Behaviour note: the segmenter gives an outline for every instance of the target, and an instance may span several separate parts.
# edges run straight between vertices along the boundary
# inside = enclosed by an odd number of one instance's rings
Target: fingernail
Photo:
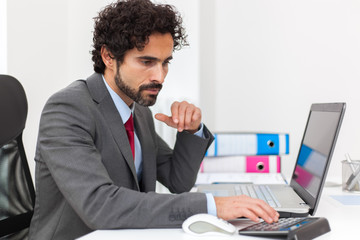
[[[173,121],[175,122],[173,123],[178,123],[179,122],[178,119],[175,118]]]

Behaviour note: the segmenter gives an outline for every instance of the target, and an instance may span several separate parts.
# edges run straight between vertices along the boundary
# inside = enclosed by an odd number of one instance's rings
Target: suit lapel
[[[156,175],[156,152],[155,145],[153,139],[153,133],[151,133],[148,126],[149,122],[145,118],[142,111],[140,111],[140,106],[135,104],[134,118],[134,122],[137,135],[141,144],[142,154],[142,165],[143,163],[142,172],[141,190],[145,192],[151,191],[155,191]]]
[[[100,74],[95,73],[87,79],[87,83],[90,93],[93,97],[94,101],[98,103],[99,110],[102,112],[105,119],[116,143],[129,167],[136,182],[137,187],[139,188],[133,157],[125,128],[120,115],[106,87]],[[120,159],[114,159],[117,161]]]

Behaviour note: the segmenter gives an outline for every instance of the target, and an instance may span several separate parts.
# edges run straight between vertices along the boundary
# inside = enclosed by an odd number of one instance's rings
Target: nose
[[[152,81],[155,81],[161,84],[163,83],[167,74],[167,72],[168,72],[166,67],[165,67],[161,64],[157,64],[155,68],[154,66],[153,72]]]

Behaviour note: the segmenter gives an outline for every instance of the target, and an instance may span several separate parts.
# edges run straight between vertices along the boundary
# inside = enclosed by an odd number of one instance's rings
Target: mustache
[[[139,92],[140,91],[148,89],[157,89],[161,90],[162,88],[162,84],[156,83],[151,83],[149,84],[140,86],[139,88]]]

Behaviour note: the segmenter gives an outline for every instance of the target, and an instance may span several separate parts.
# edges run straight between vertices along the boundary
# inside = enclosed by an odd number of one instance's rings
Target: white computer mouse
[[[233,225],[224,220],[212,215],[208,214],[197,214],[188,218],[183,222],[182,227],[185,232],[195,235],[199,236],[200,235],[231,235],[235,233],[237,228]]]

